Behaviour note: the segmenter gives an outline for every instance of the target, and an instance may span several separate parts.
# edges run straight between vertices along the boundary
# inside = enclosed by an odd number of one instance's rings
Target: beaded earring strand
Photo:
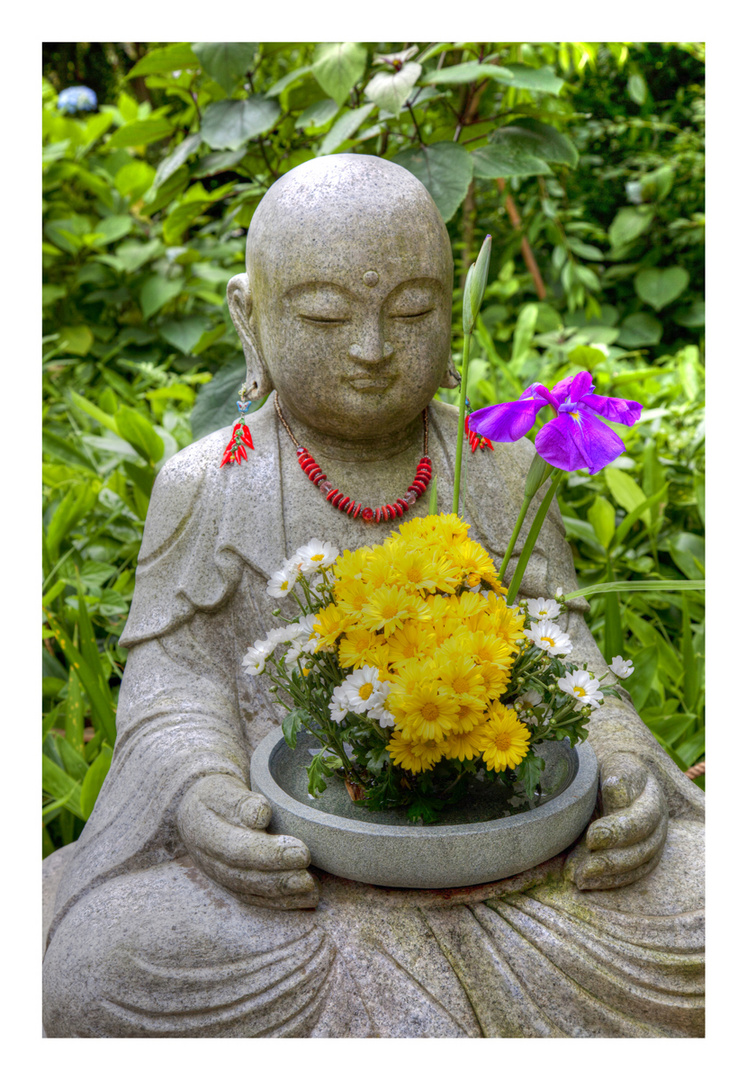
[[[275,407],[278,417],[296,448],[299,464],[310,480],[333,506],[354,519],[359,517],[367,523],[376,523],[389,521],[403,516],[425,492],[431,479],[432,469],[431,459],[428,455],[428,418],[427,409],[423,410],[424,441],[423,454],[418,464],[413,481],[402,498],[398,498],[393,504],[386,504],[376,509],[366,506],[347,496],[329,480],[313,457],[305,447],[300,446],[284,417],[276,393],[275,400]]]

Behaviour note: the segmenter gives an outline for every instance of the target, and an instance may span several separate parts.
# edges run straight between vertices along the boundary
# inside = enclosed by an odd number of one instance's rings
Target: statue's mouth
[[[355,389],[362,391],[381,391],[386,389],[393,383],[393,376],[386,376],[378,375],[376,376],[356,376],[348,379],[349,384]]]

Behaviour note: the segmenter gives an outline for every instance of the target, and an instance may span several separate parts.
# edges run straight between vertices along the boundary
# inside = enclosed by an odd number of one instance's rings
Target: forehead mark
[[[375,286],[379,280],[379,274],[374,270],[369,270],[363,274],[362,280],[365,285],[369,287]]]

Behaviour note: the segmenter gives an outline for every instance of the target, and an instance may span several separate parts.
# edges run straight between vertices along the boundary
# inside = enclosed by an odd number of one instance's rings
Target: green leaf
[[[129,215],[112,215],[99,221],[95,227],[95,232],[100,238],[97,242],[97,246],[109,244],[121,239],[132,231],[134,223],[133,218]]]
[[[162,338],[186,355],[190,354],[197,343],[203,335],[212,325],[209,319],[205,316],[188,316],[181,319],[168,321],[159,326],[159,333]]]
[[[592,505],[587,512],[587,516],[594,529],[595,534],[600,544],[608,550],[615,531],[615,510],[611,503],[601,495],[597,495]]]
[[[492,179],[505,177],[550,174],[552,171],[547,163],[537,154],[537,147],[531,137],[517,127],[504,127],[497,132],[492,143],[471,152],[475,176],[479,178]]]
[[[271,86],[264,94],[268,97],[272,97],[277,96],[290,86],[304,77],[312,71],[312,67],[309,65],[298,68],[284,76]]]
[[[113,418],[103,410],[74,391],[71,391],[71,400],[75,406],[94,419],[100,424],[117,435],[117,427]]]
[[[148,118],[143,120],[135,120],[124,125],[112,134],[105,145],[109,149],[146,145],[168,138],[173,132],[173,123],[161,116]]]
[[[656,345],[660,342],[663,332],[663,327],[660,321],[654,316],[644,311],[627,316],[622,322],[617,343],[627,349],[635,349],[640,347]]]
[[[315,102],[303,111],[295,122],[295,129],[320,128],[327,124],[336,114],[339,108],[335,100],[331,98],[326,98]]]
[[[42,284],[42,303],[43,307],[50,306],[67,295],[67,289],[63,286],[48,284]]]
[[[453,142],[438,142],[427,146],[409,149],[395,156],[392,161],[410,170],[424,185],[434,200],[445,222],[452,217],[466,196],[472,177],[472,157],[462,146]]]
[[[625,681],[625,688],[630,694],[637,711],[642,709],[651,690],[658,668],[658,649],[656,645],[650,645],[630,656],[634,666],[634,671]]]
[[[330,154],[348,139],[352,137],[375,107],[373,102],[353,110],[345,111],[335,123],[325,137],[319,149],[319,156]]]
[[[633,510],[627,513],[615,530],[611,546],[615,547],[623,542],[633,524],[642,517],[645,512],[655,508],[662,502],[666,502],[668,487],[665,483],[660,490],[647,497],[645,501],[635,506]],[[658,510],[654,516],[658,517]]]
[[[89,351],[94,342],[93,334],[87,326],[64,326],[59,328],[59,347],[72,354],[78,356],[85,356]]]
[[[297,734],[311,718],[305,709],[301,708],[296,708],[286,714],[283,720],[282,725],[283,734],[286,742],[291,749],[295,749],[297,741]]]
[[[365,96],[379,108],[386,110],[396,116],[401,111],[421,73],[422,69],[420,64],[413,62],[407,62],[397,71],[381,71],[374,75],[365,90]]]
[[[147,463],[154,467],[164,454],[164,445],[163,441],[146,418],[135,410],[126,406],[122,406],[115,415],[118,434],[129,443]]]
[[[88,766],[84,757],[66,738],[59,738],[56,743],[66,771],[75,781],[82,782],[88,769]]]
[[[630,475],[622,470],[608,466],[603,473],[606,483],[616,502],[628,512],[640,512],[640,516],[647,526],[651,527],[651,514],[650,509],[638,511],[642,504],[646,503],[646,496],[640,487]]]
[[[523,306],[519,314],[513,336],[511,360],[511,365],[516,365],[522,362],[529,352],[533,341],[538,315],[538,305],[530,303]]]
[[[618,211],[610,226],[609,233],[610,242],[613,248],[619,248],[632,242],[648,230],[653,221],[655,213],[654,209],[650,207],[625,207]]]
[[[601,582],[565,594],[565,600],[616,591],[630,592],[643,591],[665,594],[669,592],[686,591],[703,591],[705,587],[705,582],[702,578],[689,581],[669,578],[658,580],[615,582]],[[585,524],[579,523],[563,515],[563,519],[567,526],[567,532],[571,532],[568,522],[572,525]],[[583,533],[576,533],[583,537]]]
[[[642,270],[637,273],[634,280],[634,285],[637,293],[641,300],[659,311],[679,297],[686,288],[689,282],[689,275],[686,270],[677,266],[662,269],[652,268]]]
[[[643,76],[635,72],[629,77],[627,87],[629,97],[638,105],[642,105],[645,101],[648,93],[646,82]]]
[[[280,116],[280,107],[276,101],[257,95],[243,100],[226,100],[211,103],[204,112],[201,130],[202,139],[214,150],[235,150],[272,128]]]
[[[71,667],[67,684],[67,696],[65,700],[65,740],[76,749],[82,752],[84,745],[84,728],[85,706],[81,682],[75,670]]]
[[[112,749],[104,744],[99,754],[90,765],[81,785],[80,798],[80,805],[81,815],[85,821],[89,818],[109,770],[112,758]]]
[[[187,136],[182,140],[172,153],[165,157],[159,164],[153,180],[153,187],[157,189],[167,179],[194,153],[198,151],[202,141],[202,134],[198,132]]]
[[[101,663],[99,658],[95,669],[87,663],[82,654],[72,643],[68,634],[48,609],[45,614],[57,642],[71,667],[76,670],[90,701],[95,720],[101,725],[108,740],[113,744],[116,732],[115,719],[115,712],[108,686],[102,681]],[[87,618],[84,602],[79,602],[79,616]],[[54,790],[49,793],[55,795]]]
[[[705,728],[703,728],[681,743],[677,748],[677,753],[687,767],[691,766],[705,757]]]
[[[233,42],[229,43],[213,42],[193,43],[192,48],[204,71],[214,79],[230,97],[237,84],[246,74],[251,67],[257,52],[257,43]]]
[[[312,757],[310,765],[307,767],[308,783],[308,793],[314,796],[322,793],[326,789],[327,785],[324,777],[329,777],[332,773],[325,761],[326,749],[323,749]]]
[[[72,778],[49,757],[43,753],[42,758],[42,790],[60,802],[58,806],[66,806],[76,817],[83,818],[80,803],[81,785]]]
[[[669,540],[669,550],[673,560],[682,573],[692,581],[702,579],[704,574],[705,560],[705,546],[703,537],[692,533],[684,532],[679,532]]]
[[[230,364],[220,370],[209,383],[202,385],[198,392],[196,402],[190,418],[193,438],[197,440],[212,432],[232,424],[235,418],[237,394],[246,377],[246,365],[244,361],[238,361]],[[257,402],[254,407],[258,407],[262,402]]]
[[[125,274],[134,274],[146,263],[162,253],[164,244],[158,239],[154,239],[144,243],[136,241],[127,241],[119,246],[116,250],[115,256],[98,256],[98,261],[112,265],[119,271]]]
[[[347,43],[320,44],[317,48],[312,71],[320,87],[341,106],[345,103],[350,91],[363,76],[367,67],[368,55],[365,46],[357,43]]]
[[[674,316],[674,320],[678,325],[696,329],[705,326],[705,303],[701,300],[697,300],[692,303],[689,308],[679,309]]]
[[[515,770],[517,779],[523,786],[527,799],[532,799],[535,795],[536,790],[541,781],[541,776],[545,766],[544,759],[537,754],[534,750],[530,750],[528,754],[524,757]]]
[[[501,67],[488,63],[481,63],[477,61],[468,61],[463,63],[443,67],[426,73],[421,80],[423,84],[460,85],[471,83],[486,79],[494,79],[504,82],[513,83],[513,76],[508,67]]]
[[[157,273],[149,276],[141,287],[139,297],[143,317],[146,321],[166,304],[180,294],[184,287],[184,283],[182,279],[169,280]]]
[[[504,69],[496,69],[502,74],[494,76],[499,81],[505,81],[510,87],[537,92],[544,92],[558,95],[564,86],[564,81],[556,76],[552,68],[548,66],[536,68],[521,64],[506,64]],[[509,73],[510,78],[503,74],[504,70]]]
[[[140,199],[150,187],[156,174],[156,170],[143,161],[132,161],[119,169],[115,177],[115,185],[119,193],[134,200]],[[131,230],[127,229],[123,235]],[[130,219],[129,225],[133,224]]]
[[[173,43],[164,47],[153,49],[144,57],[139,60],[126,76],[127,79],[150,74],[168,73],[186,68],[195,69],[199,68],[199,63],[189,43]]]
[[[606,662],[610,663],[613,657],[622,654],[623,644],[623,639],[619,596],[617,592],[611,592],[605,595],[605,610],[603,654]]]
[[[98,479],[72,485],[54,511],[46,531],[46,541],[51,559],[56,563],[62,541],[69,535],[77,524],[96,504],[101,485]]]

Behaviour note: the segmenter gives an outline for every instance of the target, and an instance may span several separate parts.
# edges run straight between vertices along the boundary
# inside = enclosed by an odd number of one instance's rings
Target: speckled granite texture
[[[240,665],[245,648],[275,624],[265,581],[295,549],[314,535],[347,549],[384,538],[389,527],[352,521],[327,503],[297,466],[295,448],[278,422],[272,396],[250,422],[256,449],[242,467],[218,468],[230,428],[209,436],[172,458],[158,474],[148,514],[132,608],[122,641],[130,649],[119,701],[114,761],[93,813],[77,843],[47,861],[45,906],[55,908],[45,937],[44,1020],[48,1037],[686,1037],[703,1035],[703,793],[679,772],[625,700],[603,707],[592,717],[590,739],[600,764],[600,815],[572,851],[505,883],[444,891],[383,889],[307,872],[308,852],[298,840],[273,834],[267,806],[248,787],[251,751],[279,718],[264,677],[251,681]],[[448,380],[452,270],[447,234],[430,197],[412,175],[390,163],[356,154],[308,161],[279,180],[258,208],[248,237],[248,273],[229,282],[229,304],[247,360],[248,383],[256,397],[276,389],[295,433],[339,487],[376,507],[406,491],[422,449],[421,413],[439,384]],[[464,512],[474,536],[500,559],[515,520],[533,447],[526,440],[467,458]],[[576,583],[557,505],[549,514],[524,579],[524,594],[549,596]],[[457,422],[454,409],[434,403],[428,408],[440,510],[450,509]],[[599,676],[605,667],[577,603],[568,616],[576,660],[587,660]]]

